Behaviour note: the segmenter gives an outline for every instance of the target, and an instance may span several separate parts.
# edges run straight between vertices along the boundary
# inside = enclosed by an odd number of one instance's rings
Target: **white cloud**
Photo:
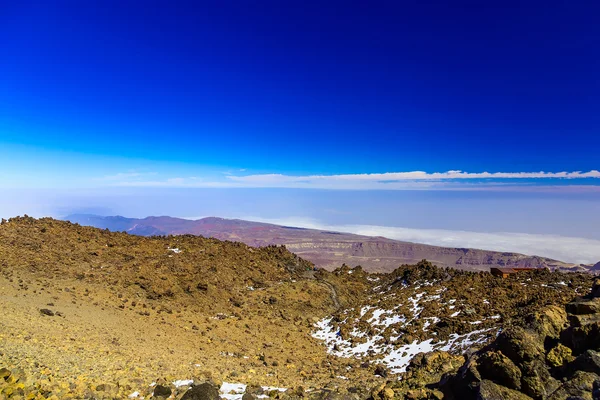
[[[307,186],[314,185],[321,186],[325,184],[336,186],[352,183],[359,186],[369,182],[384,186],[396,183],[423,185],[423,182],[440,183],[445,181],[468,180],[483,180],[494,181],[510,179],[577,179],[600,178],[600,171],[594,170],[586,172],[577,171],[571,172],[497,172],[493,173],[487,172],[473,173],[455,170],[450,171],[429,173],[421,171],[351,174],[325,175],[312,175],[298,176],[278,174],[264,174],[240,176],[231,175],[226,178],[238,182],[251,183],[263,186]]]
[[[503,232],[489,233],[453,230],[431,229],[420,229],[366,225],[328,225],[312,219],[299,218],[268,219],[253,217],[246,217],[242,219],[281,225],[344,232],[370,236],[381,236],[392,239],[448,247],[473,248],[506,252],[513,252],[546,257],[562,261],[574,263],[593,264],[600,261],[600,240],[554,235]]]
[[[137,172],[131,171],[133,172],[120,172],[112,175],[108,175],[94,179],[100,181],[120,182],[126,180],[137,180],[141,179],[145,177],[156,175],[156,173],[152,172],[145,173]]]
[[[405,190],[415,189],[419,190],[430,189],[499,189],[510,186],[521,186],[540,187],[544,181],[547,188],[556,180],[565,180],[600,179],[600,171],[596,170],[585,172],[578,171],[570,172],[486,172],[474,173],[452,170],[450,171],[429,173],[421,171],[330,175],[305,175],[301,176],[278,174],[235,175],[227,172],[221,178],[209,177],[183,177],[156,179],[143,179],[148,176],[158,174],[122,173],[100,179],[115,186],[158,187],[206,187],[223,188],[230,187],[253,188],[301,188],[324,189],[356,189],[360,190],[377,189]],[[577,186],[585,190],[594,190],[600,186],[568,184],[556,185],[556,187]],[[514,181],[520,180],[521,184]]]

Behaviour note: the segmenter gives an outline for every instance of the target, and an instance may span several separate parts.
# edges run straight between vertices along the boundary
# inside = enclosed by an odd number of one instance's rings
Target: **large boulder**
[[[494,345],[496,349],[512,360],[517,366],[521,367],[523,363],[535,360],[543,359],[545,355],[544,346],[538,335],[532,332],[519,327],[512,327],[502,332],[497,338]]]
[[[481,355],[477,360],[477,369],[480,373],[482,378],[490,380],[514,390],[519,390],[521,387],[521,372],[517,366],[507,357],[500,352],[490,351]]]
[[[595,298],[596,298],[600,297],[600,277],[596,277],[598,278],[595,278],[590,295],[590,297]],[[600,262],[596,265],[599,266],[600,266]]]
[[[600,297],[589,299],[582,299],[574,301],[566,305],[566,311],[570,314],[580,315],[600,313]]]
[[[584,371],[594,373],[600,376],[600,353],[593,350],[587,350],[566,366],[566,370],[570,372],[580,371]]]
[[[560,382],[553,378],[550,373],[548,367],[543,360],[536,359],[536,360],[524,362],[521,368],[522,375],[521,384],[521,391],[533,398],[538,399],[546,398],[549,395],[557,388],[560,386]]]
[[[437,351],[429,353],[422,353],[417,355],[412,359],[407,367],[407,372],[403,377],[403,381],[408,382],[415,388],[415,384],[424,386],[439,382],[443,375],[450,372],[456,372],[460,366],[464,363],[465,359],[462,355],[455,355],[442,351]]]
[[[600,350],[600,321],[582,326],[572,326],[565,330],[561,334],[561,342],[568,347],[572,349],[574,355],[578,355],[589,349]]]
[[[489,380],[484,380],[480,383],[476,399],[481,400],[532,400],[530,397],[518,391],[507,388],[503,386],[497,384]]]
[[[599,397],[594,396],[593,392],[598,383],[597,383],[600,378],[597,374],[581,371],[577,371],[571,379],[564,383],[547,398],[547,400],[581,399],[584,400],[595,400]]]
[[[529,315],[526,319],[528,327],[537,333],[543,338],[548,337],[557,339],[567,323],[567,314],[564,308],[554,305],[550,305],[538,312]]]

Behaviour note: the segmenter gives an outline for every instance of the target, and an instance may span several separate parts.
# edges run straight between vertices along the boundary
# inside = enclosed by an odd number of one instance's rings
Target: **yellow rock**
[[[388,400],[394,398],[394,391],[390,388],[385,388],[383,392],[383,398]]]

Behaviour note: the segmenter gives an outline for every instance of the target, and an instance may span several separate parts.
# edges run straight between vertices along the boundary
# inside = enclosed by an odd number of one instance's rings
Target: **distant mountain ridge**
[[[538,256],[530,256],[517,253],[464,248],[452,248],[400,241],[385,238],[285,226],[233,219],[213,217],[191,220],[166,216],[152,216],[141,219],[118,216],[101,216],[86,214],[74,214],[63,218],[71,222],[113,231],[124,231],[130,234],[144,236],[193,234],[225,240],[238,241],[254,247],[273,245],[284,245],[291,251],[325,269],[332,270],[343,264],[352,266],[361,265],[365,270],[375,272],[389,272],[403,264],[413,264],[425,258],[438,266],[469,270],[486,270],[492,267],[520,267],[549,268],[553,270],[586,271],[593,267],[573,264]]]

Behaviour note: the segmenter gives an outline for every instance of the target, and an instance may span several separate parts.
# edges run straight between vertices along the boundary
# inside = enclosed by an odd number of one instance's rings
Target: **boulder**
[[[543,338],[547,337],[558,338],[561,332],[567,323],[567,314],[563,308],[555,305],[550,305],[540,311],[530,315],[526,319],[528,327],[537,333]]]
[[[544,348],[539,336],[534,333],[519,327],[512,327],[502,332],[497,338],[494,347],[513,361],[519,368],[525,362],[541,359],[544,359],[545,355]]]
[[[580,315],[600,313],[600,297],[590,299],[574,301],[566,305],[566,311],[571,314]]]
[[[575,398],[589,400],[595,399],[598,397],[593,397],[592,394],[594,389],[594,385],[600,378],[597,374],[581,371],[577,371],[570,380],[564,383],[547,398],[547,400],[556,400],[573,399]]]
[[[412,358],[409,364],[405,375],[400,383],[406,382],[413,387],[416,385],[422,386],[429,385],[439,382],[443,375],[452,372],[456,372],[464,362],[464,357],[460,355],[455,355],[442,351],[436,351],[428,353],[421,353]]]
[[[533,398],[540,399],[545,398],[560,386],[560,382],[553,378],[550,373],[548,367],[543,360],[536,359],[536,360],[524,362],[521,368],[522,375],[521,384],[521,391]]]
[[[600,323],[593,323],[582,326],[568,328],[561,333],[561,342],[572,349],[574,355],[578,355],[589,349],[600,350]]]
[[[596,277],[598,278],[595,278],[590,295],[591,298],[599,298],[600,296],[600,277]],[[600,263],[599,263],[596,265],[600,265]]]
[[[489,351],[480,356],[477,360],[477,369],[480,373],[482,378],[486,379],[515,390],[519,390],[521,387],[521,372],[517,366],[507,357],[500,352],[493,351]]]
[[[478,388],[477,399],[480,400],[530,400],[532,398],[518,391],[507,388],[503,386],[497,384],[489,380],[483,380],[480,384]]]
[[[209,383],[203,383],[203,384],[196,386],[191,387],[188,391],[186,391],[181,400],[219,400],[220,398],[219,392],[218,388],[214,386]]]
[[[572,327],[581,327],[600,323],[600,314],[588,314],[586,315],[569,315],[568,319]]]
[[[600,353],[593,350],[588,350],[581,354],[577,358],[567,365],[567,371],[575,372],[576,371],[582,371],[594,373],[600,376]]]
[[[552,367],[560,367],[566,363],[572,361],[574,357],[572,355],[572,350],[565,346],[559,343],[554,347],[547,353],[546,358],[547,363]]]

